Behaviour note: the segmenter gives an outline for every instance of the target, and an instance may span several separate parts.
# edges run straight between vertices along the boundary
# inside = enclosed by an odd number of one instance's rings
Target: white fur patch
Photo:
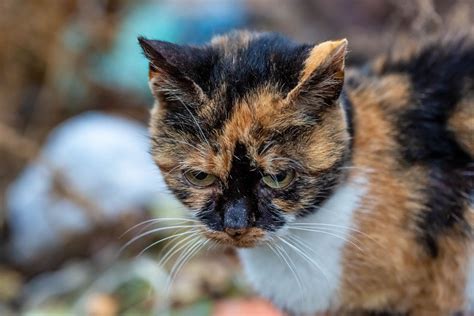
[[[466,274],[465,298],[466,302],[466,311],[472,313],[474,313],[474,248],[471,244]],[[472,212],[474,211],[474,205],[471,204],[470,208],[469,206],[469,211]]]
[[[355,182],[342,185],[326,202],[319,210],[308,216],[296,219],[291,225],[314,223],[327,224],[325,229],[329,234],[283,228],[277,234],[304,252],[307,258],[290,246],[276,237],[272,247],[282,249],[288,254],[286,260],[288,264],[267,246],[238,250],[247,278],[260,295],[268,298],[281,308],[299,315],[305,315],[325,311],[338,304],[338,292],[342,270],[341,262],[342,250],[351,231],[347,227],[354,227],[352,218],[361,196],[365,191],[365,181],[353,181]],[[295,236],[307,246],[298,245],[293,238],[288,236]],[[293,265],[300,282],[296,278],[289,265]]]
[[[465,291],[466,304],[466,308],[468,312],[474,312],[474,256],[471,252],[467,269],[467,277]]]

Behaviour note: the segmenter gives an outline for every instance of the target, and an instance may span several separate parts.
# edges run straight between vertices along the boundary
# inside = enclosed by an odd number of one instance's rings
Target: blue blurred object
[[[148,68],[147,63],[137,43],[137,39],[139,35],[151,38],[180,43],[199,44],[207,41],[214,35],[226,32],[232,29],[243,27],[246,23],[246,13],[243,0],[233,0],[229,1],[211,0],[189,1],[185,0],[173,1],[144,1],[137,4],[123,20],[114,46],[110,53],[104,56],[99,56],[95,64],[91,66],[91,71],[95,73],[95,77],[108,85],[125,89],[130,89],[142,92],[147,89],[146,81]]]
[[[159,173],[153,163],[149,154],[149,146],[146,127],[137,122],[96,112],[89,112],[66,121],[52,132],[38,160],[26,168],[18,178],[9,187],[6,198],[9,211],[9,222],[13,239],[11,253],[12,257],[19,262],[24,263],[38,255],[43,250],[60,246],[65,236],[79,232],[84,232],[92,228],[91,216],[110,221],[122,213],[134,211],[146,205],[151,205],[158,198],[166,198],[162,193],[165,186]],[[54,190],[54,173],[60,175],[67,187],[94,204],[101,212],[92,214]]]

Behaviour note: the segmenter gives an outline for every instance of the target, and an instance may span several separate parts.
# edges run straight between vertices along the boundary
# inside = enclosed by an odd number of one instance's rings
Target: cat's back
[[[408,90],[406,100],[407,108],[396,111],[400,142],[405,149],[403,153],[405,159],[410,162],[434,161],[447,163],[451,165],[464,165],[471,160],[474,152],[473,128],[474,120],[474,38],[472,34],[433,39],[416,47],[404,57],[397,57],[389,56],[384,60],[380,60],[376,67],[375,74],[380,77],[395,75],[405,76]]]
[[[370,248],[369,255],[350,249],[346,251],[345,266],[346,272],[344,297],[347,302],[366,301],[374,306],[381,305],[390,306],[393,301],[401,311],[431,306],[433,313],[454,311],[467,303],[469,270],[472,241],[474,186],[474,37],[465,35],[449,39],[433,40],[416,48],[410,53],[387,56],[374,63],[371,68],[348,79],[348,94],[353,106],[354,135],[353,168],[367,177],[368,190],[355,217],[358,227],[371,236],[353,236],[354,240]]]

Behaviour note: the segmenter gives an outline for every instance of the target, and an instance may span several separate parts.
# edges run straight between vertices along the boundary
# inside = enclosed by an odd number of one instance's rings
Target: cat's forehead
[[[228,175],[235,160],[249,159],[249,168],[264,168],[265,161],[279,149],[277,140],[272,138],[273,134],[292,124],[291,111],[284,111],[286,102],[278,93],[269,87],[254,90],[248,93],[245,97],[236,99],[231,106],[223,106],[219,97],[212,101],[201,106],[196,113],[196,119],[200,125],[207,139],[201,142],[202,147],[206,149],[207,155],[201,155],[189,156],[189,160],[199,165],[207,166],[208,170],[224,178]],[[272,141],[272,146],[264,146]]]
[[[219,145],[219,149],[216,153],[216,158],[220,161],[219,172],[223,175],[230,170],[232,161],[235,161],[236,154],[244,154],[250,159],[253,166],[267,169],[266,162],[269,159],[281,148],[276,140],[272,140],[272,136],[279,131],[292,124],[290,112],[284,114],[285,101],[271,90],[262,89],[261,91],[256,91],[247,97],[242,99],[234,105],[233,110],[228,119],[223,122],[222,127],[215,138],[216,143]],[[246,149],[237,151],[238,147]],[[272,142],[272,146],[264,146]],[[237,157],[239,160],[243,157]]]
[[[312,45],[298,44],[278,34],[264,33],[236,32],[228,35],[215,37],[207,47],[203,48],[203,54],[197,54],[201,57],[193,60],[194,66],[189,68],[188,75],[200,85],[207,94],[212,97],[216,91],[221,93],[223,84],[227,89],[226,97],[232,99],[240,98],[246,95],[251,91],[262,87],[271,85],[277,89],[283,94],[287,93],[298,83],[299,77],[304,68],[304,64]],[[207,71],[208,75],[203,76]]]

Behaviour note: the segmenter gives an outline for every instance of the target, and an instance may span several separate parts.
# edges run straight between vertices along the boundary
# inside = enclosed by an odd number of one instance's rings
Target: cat
[[[474,260],[472,236],[474,221],[474,42],[471,34],[440,40],[429,40],[408,52],[403,46],[403,54],[390,53],[359,69],[345,69],[348,40],[325,41],[316,45],[297,43],[279,34],[236,31],[212,39],[208,44],[200,46],[181,45],[139,37],[139,43],[149,61],[149,85],[156,101],[151,113],[150,128],[153,156],[169,188],[200,222],[203,236],[219,243],[236,247],[246,276],[257,292],[291,315],[327,313],[338,315],[450,315],[474,310]]]

